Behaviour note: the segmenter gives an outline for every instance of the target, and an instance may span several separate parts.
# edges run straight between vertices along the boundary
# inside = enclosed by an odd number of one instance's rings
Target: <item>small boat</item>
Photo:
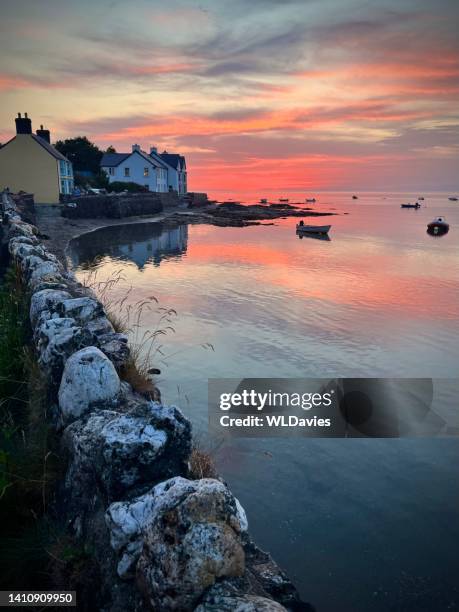
[[[421,207],[421,204],[417,203],[413,204],[409,203],[405,204],[401,204],[401,208],[410,208],[417,209]]]
[[[332,225],[315,226],[317,225],[307,225],[299,223],[296,227],[297,232],[315,234],[328,234],[328,233]]]
[[[357,200],[358,198],[358,196],[354,195],[353,194],[352,199]]]
[[[279,202],[282,203],[288,203],[289,201],[289,199],[287,198],[279,198]]]
[[[267,204],[268,201],[267,198],[261,198],[260,201],[261,204]]]
[[[453,196],[448,198],[450,201],[458,201],[458,198]]]
[[[315,203],[316,201],[316,199],[314,198],[308,198],[304,201],[306,201],[306,203]]]
[[[437,217],[431,222],[427,225],[427,233],[434,235],[441,235],[447,233],[449,230],[449,225],[446,221],[444,217]]]
[[[425,198],[421,196],[422,197],[418,197],[419,202],[420,201],[424,201]]]

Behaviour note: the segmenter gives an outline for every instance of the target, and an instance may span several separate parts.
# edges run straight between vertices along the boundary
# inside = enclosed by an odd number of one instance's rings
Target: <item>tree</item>
[[[72,163],[75,172],[88,171],[98,175],[100,168],[100,163],[103,153],[94,143],[90,142],[86,136],[78,136],[78,137],[67,139],[63,141],[60,140],[55,143],[55,148],[69,159]]]
[[[115,148],[111,145],[106,149],[106,153],[115,153],[117,152]]]

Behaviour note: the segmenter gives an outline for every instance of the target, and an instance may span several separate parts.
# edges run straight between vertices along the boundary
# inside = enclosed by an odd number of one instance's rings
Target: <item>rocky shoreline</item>
[[[62,460],[65,464],[65,477],[58,485],[53,510],[65,523],[70,536],[83,544],[90,544],[94,552],[92,605],[109,612],[145,610],[251,611],[312,610],[311,606],[301,601],[294,586],[267,553],[262,552],[251,540],[244,510],[223,481],[215,478],[193,479],[189,463],[192,444],[191,424],[178,407],[165,405],[137,393],[118,373],[130,354],[128,338],[114,330],[101,304],[91,290],[82,286],[40,239],[38,228],[23,220],[9,194],[2,193],[2,250],[19,269],[30,298],[30,321],[36,358],[48,386],[48,418],[60,438]]]

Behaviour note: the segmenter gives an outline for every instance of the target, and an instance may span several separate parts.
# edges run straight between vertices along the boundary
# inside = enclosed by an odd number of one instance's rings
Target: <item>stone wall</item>
[[[93,195],[89,195],[77,197],[65,204],[62,210],[62,216],[69,218],[98,218],[102,217],[111,218],[121,218],[140,215],[153,215],[162,212],[163,208],[162,196],[169,196],[168,203],[174,194],[140,193],[141,194]]]
[[[2,239],[11,259],[20,269],[30,296],[30,319],[36,358],[49,383],[49,417],[60,438],[62,457],[65,462],[65,480],[59,484],[55,512],[66,524],[71,537],[92,547],[97,570],[96,591],[97,609],[113,612],[144,610],[248,611],[312,610],[309,605],[301,602],[293,585],[268,555],[258,549],[249,536],[246,515],[239,502],[220,479],[193,480],[190,476],[189,461],[192,443],[191,425],[179,408],[152,401],[136,393],[118,374],[120,367],[130,356],[128,338],[114,330],[96,296],[80,284],[42,244],[36,227],[23,221],[11,197],[5,192],[2,196]]]

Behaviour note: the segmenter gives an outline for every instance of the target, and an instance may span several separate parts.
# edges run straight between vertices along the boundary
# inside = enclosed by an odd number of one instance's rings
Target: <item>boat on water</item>
[[[267,198],[261,198],[259,202],[259,203],[263,204],[267,204],[268,201]]]
[[[421,204],[417,203],[411,204],[413,203],[409,203],[405,204],[401,204],[401,208],[410,208],[417,209],[421,207]]]
[[[314,198],[306,198],[306,203],[315,203],[316,201],[316,199]]]
[[[314,225],[306,225],[301,221],[296,227],[297,232],[301,233],[312,234],[328,234],[328,233],[332,225],[324,225],[320,226]]]
[[[418,197],[418,201],[424,201],[425,198],[421,196],[422,197]]]
[[[449,230],[449,225],[444,217],[437,217],[427,225],[427,233],[434,235],[439,235],[446,234]]]
[[[354,195],[353,194],[352,199],[357,200],[358,198],[358,196]]]
[[[279,198],[279,202],[282,203],[288,203],[289,201],[289,199],[287,198]]]
[[[458,201],[458,198],[453,196],[452,196],[448,198],[450,201]]]

